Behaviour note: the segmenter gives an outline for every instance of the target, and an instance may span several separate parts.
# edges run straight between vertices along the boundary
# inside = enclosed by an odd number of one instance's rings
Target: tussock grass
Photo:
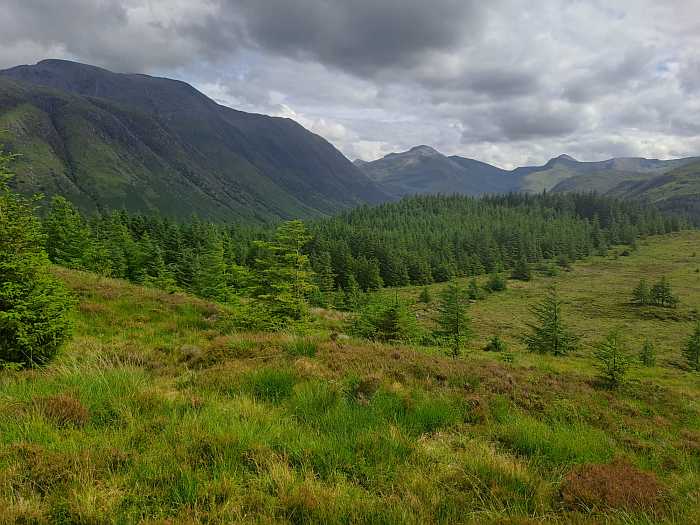
[[[700,523],[700,387],[696,377],[682,368],[678,350],[694,308],[700,308],[700,282],[691,253],[700,242],[697,232],[647,240],[629,257],[591,258],[554,277],[539,276],[474,304],[470,309],[477,338],[465,359],[447,359],[439,349],[330,339],[346,318],[322,310],[306,335],[234,333],[229,321],[235,310],[179,294],[169,294],[83,273],[55,269],[79,298],[75,337],[54,363],[41,370],[0,371],[0,523],[626,523]],[[551,281],[558,281],[572,326],[583,335],[584,346],[572,356],[560,359],[524,353],[517,337],[528,319],[527,304],[537,301]],[[630,347],[649,336],[660,353],[655,367],[633,369],[630,382],[614,394],[596,386],[588,345],[611,326],[624,326]],[[660,319],[632,309],[624,302],[640,276],[668,275],[683,303],[674,319]],[[509,364],[480,349],[495,332],[507,342],[515,358]],[[634,480],[654,479],[663,492],[635,492]],[[620,493],[611,478],[622,472],[631,480]],[[401,290],[408,298],[420,289]]]

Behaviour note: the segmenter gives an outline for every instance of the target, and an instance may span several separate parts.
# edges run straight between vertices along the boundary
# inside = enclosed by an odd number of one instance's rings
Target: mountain
[[[21,154],[14,166],[18,176],[13,184],[22,191],[66,195],[86,212],[122,208],[136,212],[158,211],[168,216],[185,217],[195,213],[203,217],[224,220],[261,220],[290,217],[308,217],[328,214],[363,203],[378,203],[389,198],[377,185],[327,141],[291,120],[241,112],[218,104],[184,82],[138,74],[118,74],[93,66],[60,60],[48,60],[0,71],[0,130],[7,130],[0,139],[10,152]]]
[[[514,187],[515,182],[507,171],[476,160],[454,156],[448,157],[425,145],[421,145],[401,153],[392,153],[380,159],[370,162],[355,162],[368,176],[388,193],[395,197],[417,194],[447,194],[458,193],[472,195],[507,192]]]
[[[507,171],[476,160],[455,156],[446,156],[427,146],[416,146],[408,151],[390,154],[373,162],[355,161],[356,165],[388,193],[396,197],[413,194],[458,193],[472,195],[511,192],[523,192],[538,193],[542,191],[567,192],[594,191],[619,197],[644,199],[657,203],[662,209],[689,212],[700,216],[700,157],[665,160],[625,157],[593,162],[583,162],[565,154],[551,159],[541,166],[526,166]]]
[[[688,163],[686,163],[662,175],[649,178],[625,181],[612,188],[608,193],[613,196],[628,199],[642,199],[653,203],[662,210],[683,212],[700,221],[700,158]]]
[[[600,193],[606,193],[625,181],[650,179],[699,159],[690,158],[667,160],[649,159],[634,157],[624,157],[594,162],[581,162],[559,157],[548,162],[541,170],[530,173],[524,178],[523,190],[540,191],[544,189],[550,189],[554,191],[596,191]]]

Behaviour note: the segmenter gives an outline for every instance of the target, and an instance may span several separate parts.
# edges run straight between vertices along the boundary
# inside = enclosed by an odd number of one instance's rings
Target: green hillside
[[[63,61],[51,60],[0,72],[0,142],[17,155],[15,187],[27,193],[39,192],[64,195],[86,212],[117,209],[182,218],[195,214],[209,219],[259,221],[292,217],[309,217],[329,214],[358,204],[386,200],[387,196],[330,144],[291,120],[244,113],[220,106],[183,82],[140,75],[117,74],[95,67]]]
[[[673,170],[664,175],[645,180],[638,180],[621,184],[612,189],[610,193],[619,197],[641,199],[651,202],[661,209],[686,213],[697,219],[700,219],[700,162],[695,162]]]
[[[439,348],[375,343],[342,335],[352,314],[318,309],[305,335],[234,332],[230,325],[238,306],[222,306],[179,294],[170,294],[80,272],[54,269],[79,298],[74,337],[57,360],[42,370],[0,371],[0,522],[5,523],[524,523],[695,523],[700,521],[700,385],[697,374],[685,370],[679,351],[700,310],[700,233],[686,232],[643,240],[629,256],[619,256],[621,249],[574,264],[572,271],[523,283],[510,281],[508,289],[472,304],[469,309],[475,336],[462,359],[447,358]],[[532,315],[527,311],[553,282],[558,283],[568,322],[584,343],[572,356],[552,357],[526,353],[519,339]],[[654,342],[659,356],[655,367],[633,369],[628,382],[617,392],[598,386],[590,347],[612,327],[619,327],[630,350],[636,353],[645,337]],[[677,309],[634,308],[628,304],[629,292],[643,275],[650,280],[667,275],[682,303]],[[507,355],[481,351],[486,340],[498,333],[510,346]],[[434,306],[415,306],[422,324],[429,327]],[[414,299],[421,288],[402,288],[398,295]]]

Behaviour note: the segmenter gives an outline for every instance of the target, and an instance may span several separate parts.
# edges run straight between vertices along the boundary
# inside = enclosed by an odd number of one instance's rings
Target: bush
[[[0,363],[12,363],[24,366],[42,365],[52,358],[69,335],[71,326],[69,313],[73,305],[73,300],[63,285],[50,275],[48,257],[43,247],[45,240],[40,222],[34,214],[33,202],[11,192],[7,183],[10,176],[6,166],[10,159],[0,151],[0,328]]]
[[[485,287],[488,291],[493,292],[504,291],[507,287],[507,281],[499,272],[495,272],[490,275]]]
[[[498,335],[494,335],[491,339],[487,345],[485,346],[484,351],[501,352],[507,352],[507,345]]]

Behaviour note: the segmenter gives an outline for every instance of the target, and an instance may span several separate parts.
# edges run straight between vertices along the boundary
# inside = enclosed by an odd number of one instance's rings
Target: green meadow
[[[469,310],[474,336],[462,358],[449,358],[441,348],[373,343],[346,335],[351,314],[317,308],[305,333],[247,333],[234,330],[236,309],[177,293],[169,293],[59,267],[53,269],[77,297],[74,336],[45,368],[0,371],[0,523],[458,523],[529,524],[533,523],[678,524],[700,523],[700,373],[687,370],[680,350],[700,317],[700,232],[692,231],[640,240],[635,250],[613,249],[608,255],[585,259],[551,277],[537,271],[531,282],[509,281],[507,289],[471,303]],[[582,338],[578,351],[562,358],[528,353],[520,340],[532,318],[529,308],[540,301],[552,283],[558,286],[568,326]],[[614,392],[600,385],[592,356],[594,345],[612,329],[618,329],[635,364],[621,388]],[[651,281],[666,275],[681,301],[677,309],[631,306],[630,293],[642,276]],[[435,303],[418,303],[419,287],[387,291],[411,301],[420,323],[430,328]],[[658,352],[655,366],[642,367],[636,358],[647,338]],[[494,334],[505,340],[507,352],[482,351]],[[430,293],[436,298],[443,285],[431,285]]]

